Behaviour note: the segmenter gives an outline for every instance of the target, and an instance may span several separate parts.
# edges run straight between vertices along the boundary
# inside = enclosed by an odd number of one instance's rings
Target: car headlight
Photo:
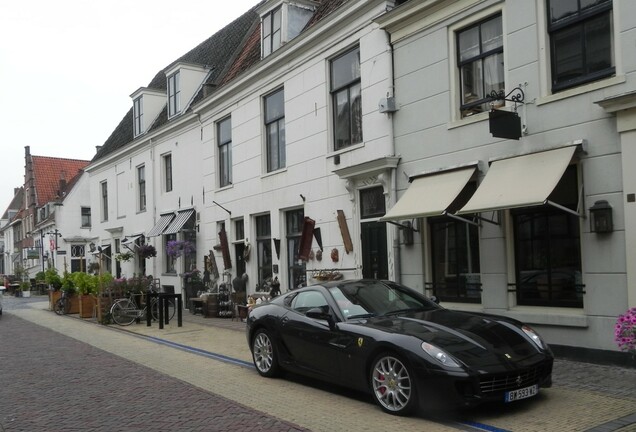
[[[460,367],[460,365],[454,360],[444,351],[426,342],[422,342],[421,346],[424,351],[443,365],[451,367]]]
[[[522,331],[540,348],[545,350],[547,347],[547,345],[535,331],[530,327],[526,325],[522,325]]]

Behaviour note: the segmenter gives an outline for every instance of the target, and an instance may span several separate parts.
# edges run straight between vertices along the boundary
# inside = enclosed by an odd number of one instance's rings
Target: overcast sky
[[[259,0],[181,0],[177,2],[161,0],[0,0],[0,215],[4,213],[13,197],[14,188],[24,184],[24,147],[29,146],[32,155],[88,160],[94,156],[96,146],[102,145],[132,105],[129,95],[150,82],[157,72],[257,4]]]

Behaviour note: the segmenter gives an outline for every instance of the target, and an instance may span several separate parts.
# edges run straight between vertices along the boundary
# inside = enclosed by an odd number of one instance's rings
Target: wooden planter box
[[[79,296],[75,294],[70,297],[70,307],[69,314],[79,314]]]
[[[49,310],[53,312],[55,304],[57,301],[61,296],[61,291],[57,290],[59,291],[49,291]]]
[[[94,313],[94,309],[96,304],[96,298],[91,295],[79,295],[78,298],[79,308],[79,312],[80,318],[92,318]]]

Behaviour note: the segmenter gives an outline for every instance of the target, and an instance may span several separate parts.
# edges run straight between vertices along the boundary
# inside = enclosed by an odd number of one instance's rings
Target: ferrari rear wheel
[[[257,371],[261,375],[267,377],[274,377],[279,373],[279,369],[277,356],[273,341],[268,331],[264,329],[258,329],[255,334],[252,341],[252,351],[253,361]]]
[[[385,353],[377,356],[372,365],[370,380],[374,399],[383,410],[388,413],[401,416],[410,414],[415,407],[417,400],[415,385],[412,374],[407,365],[401,358],[394,354],[389,353]]]

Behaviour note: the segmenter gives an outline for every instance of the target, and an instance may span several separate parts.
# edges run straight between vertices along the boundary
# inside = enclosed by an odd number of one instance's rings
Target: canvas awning
[[[158,236],[164,233],[164,231],[173,220],[175,216],[174,212],[173,213],[165,214],[161,215],[159,221],[155,225],[148,233],[148,237]]]
[[[477,169],[474,165],[470,167],[445,171],[413,178],[410,186],[394,206],[382,217],[379,221],[391,221],[442,215],[462,191]]]
[[[493,162],[483,180],[470,200],[457,213],[462,214],[541,205],[549,203],[548,198],[560,180],[571,161],[577,146],[566,147],[498,160]]]
[[[194,209],[178,211],[177,214],[168,227],[163,232],[163,234],[174,234],[179,232],[188,221],[194,213]]]
[[[139,238],[143,236],[143,234],[137,234],[135,235],[127,236],[122,239],[121,241],[121,245],[128,246],[126,245],[134,244]]]

